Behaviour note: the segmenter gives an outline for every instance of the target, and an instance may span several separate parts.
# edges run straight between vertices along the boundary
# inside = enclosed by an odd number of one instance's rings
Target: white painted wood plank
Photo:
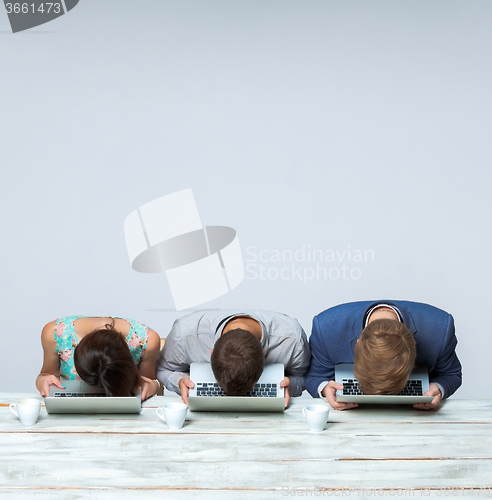
[[[453,488],[447,489],[441,488],[435,489],[427,488],[419,489],[415,488],[399,489],[346,487],[348,488],[319,490],[313,489],[278,489],[262,490],[256,489],[246,490],[230,489],[226,490],[208,489],[193,489],[183,490],[160,488],[146,490],[139,488],[134,489],[122,488],[94,488],[80,489],[68,488],[54,489],[50,488],[44,489],[23,487],[13,488],[4,488],[0,487],[0,496],[9,500],[20,498],[34,498],[38,500],[78,500],[90,498],[101,500],[122,500],[148,500],[158,498],[177,500],[276,500],[292,498],[359,498],[408,498],[434,499],[453,498],[492,498],[492,489],[486,488]]]
[[[158,488],[149,490],[137,489],[133,490],[114,488],[102,489],[104,488],[80,489],[69,488],[57,490],[53,489],[25,488],[5,489],[0,486],[0,495],[10,500],[16,498],[34,498],[38,500],[79,500],[87,498],[101,500],[141,500],[147,500],[159,498],[178,500],[278,500],[291,498],[394,498],[433,498],[492,498],[492,490],[477,488],[432,489],[400,489],[396,490],[368,488],[349,488],[334,490],[314,490],[298,489],[258,490],[239,490],[235,489],[223,490],[206,489],[196,490],[171,490]]]
[[[43,408],[37,423],[33,426],[24,427],[8,408],[0,408],[0,433],[57,433],[69,432],[74,433],[133,433],[137,434],[154,433],[192,433],[242,434],[257,433],[290,435],[309,430],[301,414],[287,413],[280,418],[270,419],[265,414],[237,415],[231,414],[229,419],[217,418],[212,414],[205,418],[196,413],[189,413],[183,429],[171,432],[163,421],[158,418],[153,409],[144,409],[140,415],[48,415]],[[492,432],[492,421],[485,417],[471,422],[444,421],[424,418],[418,422],[396,421],[368,421],[368,419],[356,420],[344,420],[331,413],[325,432],[358,433],[374,432],[379,434],[387,432],[432,435],[438,433],[449,435],[473,432],[476,436]]]
[[[449,401],[438,413],[391,407],[379,408],[360,408],[344,412],[330,411],[329,425],[365,423],[386,424],[397,422],[411,424],[426,424],[433,425],[443,423],[469,423],[492,424],[492,401],[485,404],[478,404],[481,402],[467,401],[466,410],[462,406],[460,400]],[[93,433],[97,428],[103,428],[108,432],[124,429],[128,432],[166,431],[166,425],[156,416],[154,407],[145,407],[140,415],[48,415],[43,407],[38,423],[28,430],[34,432],[40,432],[44,430],[85,431],[90,427]],[[243,427],[248,429],[255,424],[258,430],[262,428],[279,432],[291,432],[305,428],[304,419],[301,412],[302,406],[294,406],[281,414],[255,413],[246,413],[190,412],[184,431],[193,432],[197,428],[195,424],[203,425],[203,430],[214,432],[214,425],[222,432],[243,432]],[[22,427],[8,408],[0,406],[0,431],[18,431]],[[160,398],[160,403],[170,399]]]
[[[374,487],[425,487],[492,486],[492,462],[488,460],[378,460],[286,461],[177,462],[167,461],[164,456],[159,459],[149,459],[143,463],[125,460],[98,461],[96,449],[93,461],[64,460],[54,463],[43,459],[42,450],[38,456],[38,461],[4,460],[0,461],[0,484],[4,487],[12,486],[63,487],[86,488],[91,486],[128,488],[145,487],[179,489],[198,489],[203,488],[224,489],[228,488],[243,489],[263,489],[295,487],[302,488],[326,488],[355,486]]]
[[[393,460],[408,459],[446,460],[451,459],[492,459],[492,433],[486,436],[456,435],[451,439],[445,439],[440,435],[408,435],[404,437],[394,434],[341,434],[329,431],[315,435],[306,431],[295,435],[261,434],[221,435],[177,434],[85,434],[41,434],[21,433],[0,435],[0,445],[3,457],[9,457],[13,460],[21,459],[26,462],[37,459],[38,450],[43,450],[44,459],[55,462],[61,458],[66,461],[77,460],[90,460],[95,456],[100,460],[112,460],[117,453],[119,459],[143,462],[148,459],[182,462],[207,462],[240,460],[245,461],[273,461],[277,460],[292,461],[315,460],[321,461],[375,459]]]

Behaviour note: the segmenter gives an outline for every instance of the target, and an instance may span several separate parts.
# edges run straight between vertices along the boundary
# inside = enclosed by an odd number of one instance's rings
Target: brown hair
[[[412,334],[404,324],[396,320],[381,319],[373,321],[364,328],[354,349],[354,374],[358,381],[360,390],[365,394],[398,394],[403,389],[414,366],[416,354],[416,343]]]
[[[103,388],[107,396],[115,396],[125,397],[134,396],[138,387],[142,385],[143,381],[138,371],[137,366],[132,357],[128,346],[122,334],[111,325],[94,331],[83,337],[74,352],[74,364],[80,378],[88,384]]]
[[[211,366],[218,383],[228,396],[239,396],[244,395],[253,388],[262,373],[264,364],[264,355],[260,342],[251,332],[238,328],[222,334],[215,344],[211,357]]]

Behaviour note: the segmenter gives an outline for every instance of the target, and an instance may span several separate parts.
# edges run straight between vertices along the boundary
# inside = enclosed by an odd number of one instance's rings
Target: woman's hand
[[[43,397],[49,397],[49,385],[54,385],[60,388],[65,388],[65,387],[60,380],[60,359],[56,350],[55,331],[56,321],[52,321],[43,328],[41,336],[41,341],[43,349],[43,365],[36,380],[36,386]]]
[[[160,385],[158,381],[157,380],[153,380],[146,377],[142,376],[144,383],[141,390],[141,400],[143,401],[153,396],[158,392]]]
[[[43,397],[49,397],[49,389],[51,385],[56,385],[59,389],[65,388],[60,379],[60,378],[52,374],[47,374],[41,373],[37,378],[36,382],[36,386],[39,391]]]

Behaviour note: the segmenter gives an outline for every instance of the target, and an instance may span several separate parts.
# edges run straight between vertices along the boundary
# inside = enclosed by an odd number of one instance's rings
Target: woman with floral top
[[[62,380],[82,380],[91,385],[102,387],[108,396],[133,396],[141,386],[141,399],[145,400],[155,394],[159,388],[159,383],[155,378],[155,366],[160,344],[160,337],[155,331],[136,321],[117,317],[98,317],[70,316],[47,323],[42,332],[42,343],[44,354],[43,366],[36,380],[36,386],[43,397],[48,396],[50,384],[63,389]]]

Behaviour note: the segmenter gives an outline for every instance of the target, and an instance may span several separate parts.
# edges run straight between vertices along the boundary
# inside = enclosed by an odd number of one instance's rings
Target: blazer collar
[[[352,325],[352,331],[354,335],[349,341],[351,348],[353,354],[354,352],[354,347],[364,327],[364,318],[366,314],[370,309],[379,304],[387,304],[396,307],[400,313],[404,324],[411,332],[414,336],[416,332],[416,328],[413,319],[408,310],[399,303],[389,300],[380,300],[369,303],[365,302],[359,308],[354,315],[354,319]]]

